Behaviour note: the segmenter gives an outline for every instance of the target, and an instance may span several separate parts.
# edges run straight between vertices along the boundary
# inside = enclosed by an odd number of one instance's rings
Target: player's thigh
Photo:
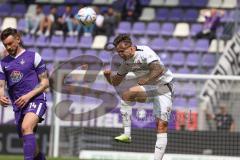
[[[123,100],[131,100],[137,98],[141,98],[145,99],[147,96],[147,95],[143,87],[139,86],[134,86],[130,88],[124,92],[123,92],[122,96]]]
[[[165,93],[165,94],[154,97],[153,106],[153,108],[154,116],[159,119],[163,121],[169,122],[168,121],[170,118],[170,116],[172,108],[172,103],[173,105],[172,98],[172,93],[170,92],[169,92]]]
[[[24,132],[29,131],[33,131],[35,127],[36,127],[38,122],[39,122],[39,118],[38,115],[34,114],[36,113],[31,112],[27,112],[24,117],[22,123],[22,131]]]

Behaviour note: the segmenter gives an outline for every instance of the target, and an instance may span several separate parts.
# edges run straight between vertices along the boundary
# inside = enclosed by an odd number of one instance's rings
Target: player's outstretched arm
[[[154,61],[150,63],[149,66],[149,70],[150,70],[148,75],[146,77],[139,79],[138,84],[140,85],[144,85],[149,83],[157,79],[164,73],[165,67],[158,62],[160,61]]]
[[[45,91],[49,86],[49,81],[47,71],[44,71],[44,72],[38,75],[40,83],[31,91],[27,93],[27,94],[20,97],[15,101],[15,104],[20,107],[24,107],[30,99],[39,94]]]
[[[4,95],[5,84],[5,80],[0,80],[0,105],[4,107],[8,106],[9,104],[10,106],[10,102],[9,98]]]
[[[119,85],[122,81],[124,79],[125,75],[121,75],[117,74],[118,75],[112,75],[112,72],[110,70],[106,70],[105,72],[104,70],[104,75],[107,80],[111,85],[115,86]]]

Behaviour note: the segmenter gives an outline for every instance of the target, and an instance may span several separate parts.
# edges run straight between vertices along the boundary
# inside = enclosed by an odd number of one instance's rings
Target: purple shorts
[[[22,125],[23,119],[26,113],[31,112],[35,113],[39,118],[39,123],[41,123],[44,119],[42,118],[45,113],[47,108],[46,101],[40,100],[35,100],[30,102],[29,102],[27,106],[18,111],[15,112],[15,119],[17,127],[17,130],[19,137],[22,137],[21,127]],[[36,129],[35,127],[34,132],[36,132],[37,127]]]

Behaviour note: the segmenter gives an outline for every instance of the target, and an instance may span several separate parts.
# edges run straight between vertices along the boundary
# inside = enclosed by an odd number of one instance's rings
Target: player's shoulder
[[[150,47],[145,45],[136,45],[136,50],[140,52],[143,52],[150,49]]]

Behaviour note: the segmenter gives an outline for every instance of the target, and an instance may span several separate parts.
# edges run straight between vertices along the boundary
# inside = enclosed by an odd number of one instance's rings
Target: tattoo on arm
[[[2,89],[4,89],[5,85],[5,81],[4,80],[0,80],[0,89],[4,88]]]
[[[38,76],[40,80],[44,79],[48,79],[48,75],[47,71],[46,71],[42,73],[38,75]]]
[[[161,76],[165,71],[165,67],[162,65],[157,61],[153,61],[153,62],[149,64],[149,66],[150,72],[148,76],[149,76],[149,81],[153,80]]]

